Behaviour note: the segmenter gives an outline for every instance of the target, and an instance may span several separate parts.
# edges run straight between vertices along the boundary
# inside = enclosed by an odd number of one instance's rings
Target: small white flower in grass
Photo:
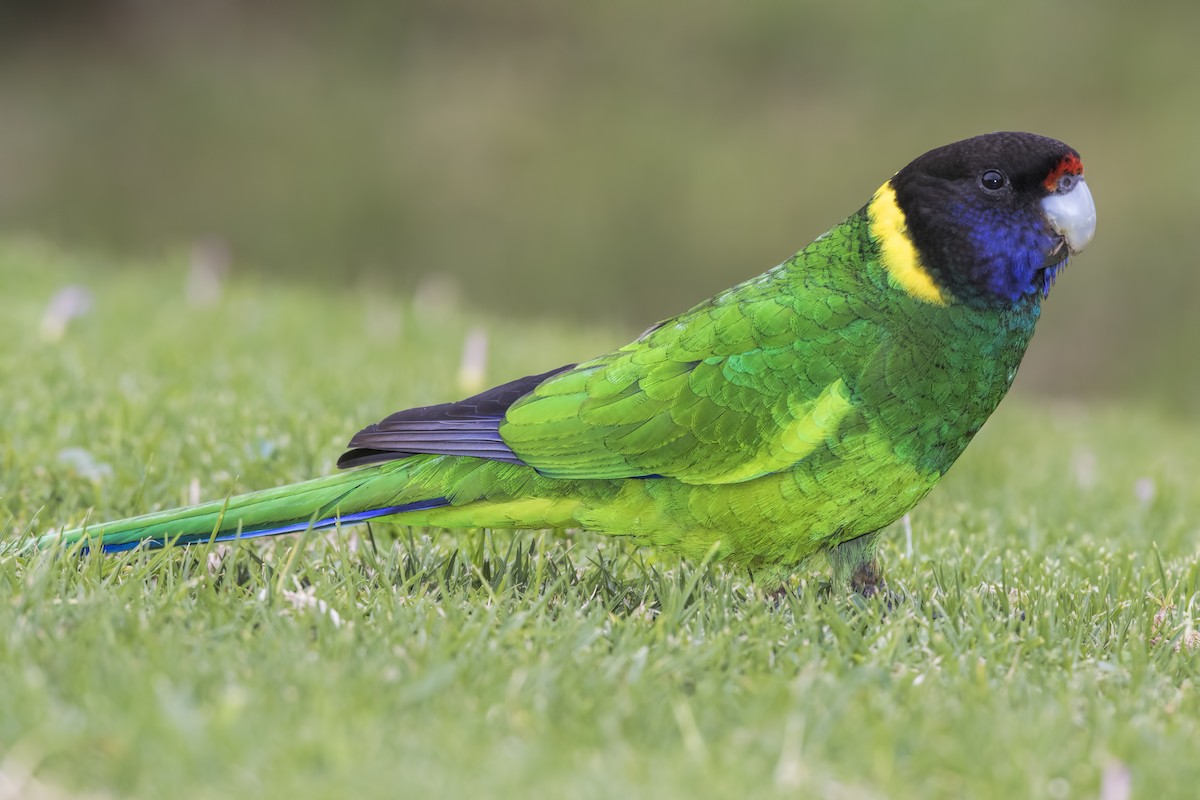
[[[1144,477],[1137,480],[1134,485],[1134,493],[1139,502],[1145,504],[1149,504],[1154,498],[1156,494],[1156,484],[1154,480],[1148,477]]]
[[[88,450],[78,447],[67,447],[57,453],[56,460],[81,478],[97,483],[111,477],[113,473],[111,466],[104,462],[97,460]]]
[[[1072,459],[1072,465],[1077,483],[1081,489],[1093,489],[1097,481],[1098,461],[1096,455],[1092,452],[1086,450],[1077,452]]]
[[[294,610],[313,610],[328,617],[335,626],[340,627],[344,624],[339,614],[324,601],[315,597],[315,586],[306,586],[296,590],[283,590],[282,595]]]
[[[46,307],[41,324],[41,335],[45,341],[58,341],[62,339],[71,321],[88,313],[92,308],[94,297],[90,290],[80,285],[68,285],[53,295]]]
[[[1103,768],[1099,796],[1100,800],[1128,800],[1132,795],[1132,779],[1129,767],[1119,761],[1111,761]]]
[[[1167,641],[1174,641],[1173,648],[1176,653],[1185,651],[1190,654],[1200,652],[1200,630],[1197,630],[1194,620],[1188,620],[1181,626],[1170,626],[1169,614],[1177,607],[1173,604],[1165,604],[1157,610],[1153,618],[1150,642],[1151,646],[1158,646]]]
[[[190,250],[189,267],[185,287],[185,299],[190,307],[209,307],[217,304],[220,300],[222,280],[229,271],[231,260],[230,251],[226,242],[216,237],[209,237],[196,242]]]
[[[472,394],[478,393],[484,386],[486,378],[488,347],[488,333],[481,327],[476,327],[469,332],[464,342],[462,357],[458,374],[458,387],[464,392]]]
[[[217,544],[213,549],[208,552],[206,562],[207,569],[210,576],[216,576],[223,566],[225,559],[231,551],[230,546],[223,544]]]

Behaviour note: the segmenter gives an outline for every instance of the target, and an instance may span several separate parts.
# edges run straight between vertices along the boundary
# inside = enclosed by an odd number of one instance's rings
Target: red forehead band
[[[1077,175],[1083,173],[1083,166],[1079,157],[1072,153],[1061,158],[1055,167],[1046,178],[1043,183],[1045,187],[1048,191],[1055,191],[1061,177],[1066,174]]]

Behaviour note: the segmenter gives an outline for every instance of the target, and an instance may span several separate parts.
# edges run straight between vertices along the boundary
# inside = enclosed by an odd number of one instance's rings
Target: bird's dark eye
[[[990,169],[983,172],[980,179],[983,188],[989,191],[997,191],[1003,188],[1007,182],[1007,178],[1001,171]]]

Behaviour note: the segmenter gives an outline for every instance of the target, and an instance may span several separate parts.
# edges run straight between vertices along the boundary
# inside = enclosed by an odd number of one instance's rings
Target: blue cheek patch
[[[973,281],[992,294],[1015,302],[1024,296],[1048,290],[1062,264],[1042,273],[1045,256],[1052,245],[1053,239],[1041,218],[1033,214],[1015,217],[1009,212],[1003,213],[960,207],[959,212],[971,233],[970,237],[976,251],[976,266],[972,274]]]

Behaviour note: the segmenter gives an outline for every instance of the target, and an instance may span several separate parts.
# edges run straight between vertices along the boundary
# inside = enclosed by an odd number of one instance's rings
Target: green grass
[[[1199,655],[1189,651],[1200,592],[1197,429],[1132,409],[1063,407],[1027,395],[1009,399],[945,482],[912,516],[911,552],[901,525],[889,533],[882,558],[902,601],[891,610],[820,591],[821,572],[801,574],[795,593],[776,607],[757,598],[745,576],[583,535],[401,529],[385,525],[236,546],[76,559],[50,554],[0,558],[0,772],[13,779],[29,769],[42,796],[263,797],[1095,797],[1107,772],[1112,789],[1127,768],[1135,796],[1181,797],[1200,782]],[[0,500],[7,540],[92,515],[112,517],[294,480],[329,472],[349,433],[397,408],[462,394],[456,378],[464,336],[477,328],[492,340],[489,381],[539,371],[619,343],[614,332],[491,319],[427,299],[417,303],[364,289],[336,293],[235,281],[216,308],[185,305],[182,264],[167,260],[139,271],[118,271],[29,242],[0,244],[4,286],[0,362]],[[94,308],[53,342],[37,333],[48,297],[70,282],[95,292]]]

